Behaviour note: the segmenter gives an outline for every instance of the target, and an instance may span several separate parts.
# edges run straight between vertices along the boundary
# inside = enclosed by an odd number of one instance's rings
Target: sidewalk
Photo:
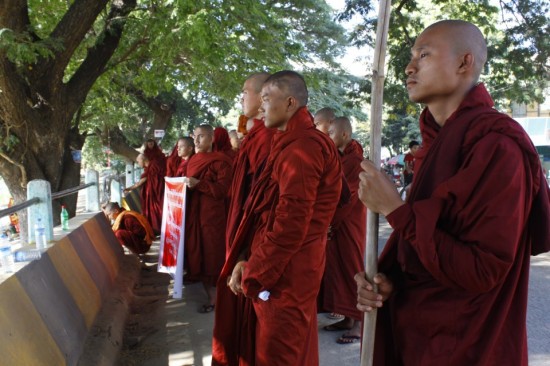
[[[201,284],[185,285],[182,299],[171,299],[172,281],[168,275],[156,272],[156,261],[158,254],[158,242],[153,249],[146,258],[150,270],[143,270],[140,284],[135,289],[135,300],[131,308],[123,349],[116,364],[126,366],[209,366],[211,361],[211,342],[214,314],[201,314],[196,311],[203,304],[205,296]],[[550,297],[550,253],[532,258],[528,316],[529,356],[529,365],[534,366],[550,365],[550,314],[549,310]],[[360,344],[340,345],[335,342],[341,332],[325,332],[321,327],[335,321],[329,319],[323,314],[318,314],[320,366],[358,366],[360,362]],[[381,220],[380,237],[380,248],[382,248],[390,233],[391,229],[385,220]]]

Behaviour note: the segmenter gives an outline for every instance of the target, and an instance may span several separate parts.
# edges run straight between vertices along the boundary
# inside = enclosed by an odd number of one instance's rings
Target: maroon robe
[[[146,181],[141,188],[140,194],[141,196],[141,207],[143,216],[145,216],[151,225],[154,232],[158,235],[161,229],[163,205],[164,191],[165,164],[162,164],[159,159],[154,160],[150,160],[148,166],[144,168],[144,171],[140,178],[146,178]]]
[[[151,244],[146,241],[147,231],[137,218],[129,214],[125,214],[122,218],[117,230],[113,231],[120,244],[128,248],[133,254],[145,254],[150,248]]]
[[[229,135],[226,129],[222,127],[216,127],[214,131],[214,136],[213,151],[223,152],[225,154],[233,161],[237,157],[237,152],[233,150],[230,139]]]
[[[336,148],[329,138],[315,129],[312,117],[304,106],[288,122],[286,131],[277,133],[273,138],[272,148],[265,167],[252,191],[217,287],[217,306],[213,342],[212,365],[248,365],[265,366],[292,365],[309,366],[318,365],[318,353],[316,299],[322,277],[325,260],[326,233],[340,196],[341,184],[341,169]],[[234,296],[225,283],[238,259],[243,253],[248,259],[242,280],[244,295]],[[269,290],[271,294],[266,302],[258,298],[259,292]]]
[[[186,159],[181,159],[174,176],[177,177],[183,177],[187,176],[187,168],[189,161],[190,160],[192,156]]]
[[[356,308],[357,300],[355,274],[364,270],[364,256],[366,237],[366,208],[358,198],[359,174],[362,170],[360,165],[363,159],[363,149],[357,141],[352,141],[347,145],[341,158],[344,175],[350,191],[350,200],[346,205],[337,208],[331,224],[331,230],[327,244],[327,256],[325,272],[323,279],[322,297],[321,301],[323,309],[328,312],[338,313],[357,320],[362,320],[362,313]]]
[[[530,255],[550,250],[550,235],[548,186],[545,182],[537,153],[523,129],[509,117],[492,109],[493,102],[482,84],[473,88],[459,107],[440,129],[427,108],[422,114],[420,124],[424,144],[417,157],[415,176],[408,202],[386,217],[394,230],[380,258],[379,270],[389,276],[394,283],[395,290],[385,306],[378,311],[378,318],[375,357],[375,365],[527,365],[526,312]]]
[[[230,199],[226,234],[226,249],[228,253],[232,241],[242,218],[245,202],[249,196],[253,185],[261,172],[271,148],[271,140],[277,129],[270,129],[266,128],[263,120],[255,119],[253,128],[250,131],[244,138],[242,142],[235,162],[233,179],[229,194]]]
[[[201,181],[192,189],[188,191],[188,212],[186,222],[185,258],[187,273],[187,279],[205,281],[215,285],[225,259],[225,236],[226,214],[225,201],[232,177],[232,162],[223,152],[211,152],[209,153],[196,153],[190,159],[187,166],[187,176],[196,178]]]
[[[160,164],[166,165],[166,156],[157,144],[155,140],[153,148],[149,148],[146,143],[145,148],[143,154],[146,156],[149,161],[156,160],[158,160]]]
[[[176,175],[177,171],[182,159],[178,156],[178,149],[177,142],[171,153],[166,160],[166,176],[169,177],[178,177],[178,175]]]

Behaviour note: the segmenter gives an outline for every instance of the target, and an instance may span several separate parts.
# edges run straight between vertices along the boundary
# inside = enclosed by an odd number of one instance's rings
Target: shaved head
[[[214,129],[211,125],[207,124],[202,124],[195,128],[202,130],[201,131],[205,133],[213,136],[214,134]]]
[[[335,112],[332,108],[326,107],[324,107],[316,112],[314,116],[314,118],[321,118],[326,120],[333,121],[336,117]]]
[[[437,32],[444,35],[449,41],[449,43],[457,55],[462,55],[470,53],[474,56],[474,80],[478,80],[484,65],[487,60],[487,45],[484,37],[479,28],[473,24],[462,20],[444,20],[435,23],[426,28],[423,33],[430,32]]]
[[[245,82],[249,82],[250,87],[258,94],[261,92],[262,87],[265,82],[270,76],[270,74],[266,72],[260,72],[258,73],[254,73],[249,76],[245,81]]]
[[[265,81],[264,85],[271,85],[276,87],[283,92],[286,97],[294,97],[297,101],[299,106],[306,106],[308,101],[308,90],[303,76],[296,72],[288,70],[284,70],[273,74]]]
[[[350,120],[346,117],[338,117],[333,120],[332,123],[337,131],[345,132],[348,136],[352,136],[352,128]]]

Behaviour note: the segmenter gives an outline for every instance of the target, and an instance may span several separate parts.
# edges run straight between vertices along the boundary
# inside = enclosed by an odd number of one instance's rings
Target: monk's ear
[[[475,69],[474,68],[475,62],[475,58],[473,54],[471,53],[467,53],[462,56],[460,60],[460,64],[458,70],[459,73],[466,73],[470,72]]]
[[[291,96],[290,95],[287,99],[287,110],[295,110],[296,108],[297,103],[298,103],[295,97]]]

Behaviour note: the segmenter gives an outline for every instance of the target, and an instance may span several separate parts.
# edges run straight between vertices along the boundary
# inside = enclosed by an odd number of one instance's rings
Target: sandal
[[[327,318],[336,320],[340,320],[344,318],[344,315],[339,314],[337,313],[331,312],[333,313],[326,314]]]
[[[199,308],[198,312],[201,313],[209,313],[215,310],[215,305],[213,304],[209,304],[211,305],[204,305],[200,308]]]
[[[339,344],[351,344],[356,343],[356,342],[361,340],[361,338],[360,336],[350,335],[343,335],[335,341]]]

